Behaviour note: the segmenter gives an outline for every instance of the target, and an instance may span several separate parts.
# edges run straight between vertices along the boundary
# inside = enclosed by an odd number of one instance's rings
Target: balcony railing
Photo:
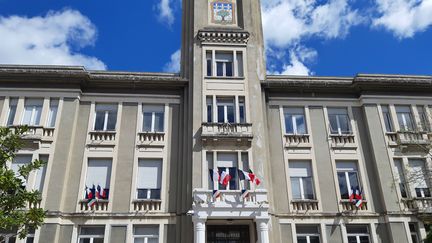
[[[114,131],[92,131],[88,134],[90,135],[90,140],[93,141],[115,141],[116,137],[116,132]]]
[[[84,200],[80,201],[80,210],[83,211],[107,211],[108,209],[109,201],[107,200],[99,199],[93,204],[95,205],[89,206],[88,204],[88,200]]]
[[[153,199],[137,199],[133,201],[134,210],[137,211],[160,211],[161,209],[161,200]]]
[[[421,150],[428,151],[431,147],[431,141],[432,135],[422,131],[400,131],[396,132],[387,132],[386,134],[388,139],[389,145],[390,146],[402,146],[403,151],[404,150]]]
[[[411,198],[407,199],[403,199],[402,201],[405,208],[409,210],[427,213],[432,213],[432,198]]]
[[[362,205],[358,208],[354,203],[349,201],[350,200],[344,199],[340,201],[341,206],[343,211],[358,211],[356,210],[363,211],[368,210],[367,203],[366,199],[365,201],[364,199]]]
[[[137,136],[137,145],[140,146],[164,146],[165,137],[165,133],[161,132],[139,132]]]
[[[286,134],[284,135],[285,141],[285,147],[309,147],[311,146],[310,139],[310,135],[308,134]]]
[[[202,138],[204,141],[211,140],[228,140],[245,141],[249,142],[253,139],[252,128],[252,124],[248,123],[202,123]]]
[[[318,201],[319,200],[292,200],[291,203],[292,207],[294,211],[315,211],[319,210]]]
[[[193,192],[194,203],[202,205],[205,204],[211,204],[215,206],[221,206],[223,207],[228,206],[234,207],[246,204],[247,205],[257,205],[268,204],[267,194],[267,190],[258,189],[254,191],[250,191],[248,197],[242,199],[241,191],[237,190],[233,191],[221,191],[220,197],[213,198],[211,190],[195,189]]]

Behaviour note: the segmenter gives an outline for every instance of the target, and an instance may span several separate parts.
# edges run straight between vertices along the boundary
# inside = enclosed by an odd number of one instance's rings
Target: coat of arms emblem
[[[212,9],[213,15],[212,17],[213,23],[222,24],[234,24],[235,22],[234,15],[234,11],[235,5],[231,2],[220,0],[221,1],[216,1],[212,3]]]

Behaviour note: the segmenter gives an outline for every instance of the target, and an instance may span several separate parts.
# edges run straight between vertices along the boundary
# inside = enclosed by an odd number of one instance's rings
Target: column
[[[193,218],[194,228],[194,243],[205,243],[206,241],[206,226],[205,221],[206,223],[206,218],[199,217],[195,217]]]
[[[262,217],[258,218],[258,217],[254,220],[256,221],[257,229],[258,243],[270,243],[269,239],[268,228],[269,218],[267,217]]]

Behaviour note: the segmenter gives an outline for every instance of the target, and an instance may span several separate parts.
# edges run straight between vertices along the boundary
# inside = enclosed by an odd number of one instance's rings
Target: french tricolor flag
[[[244,199],[248,197],[249,197],[249,190],[245,189],[241,190],[242,195],[241,193],[241,198]]]
[[[213,190],[212,196],[214,200],[215,199],[219,197],[220,197],[221,192],[218,190]]]
[[[227,186],[229,182],[231,179],[231,175],[225,171],[222,171],[220,175],[219,182],[221,184],[225,186]]]
[[[238,169],[239,179],[242,180],[246,180],[251,181],[251,182],[256,184],[257,186],[261,184],[261,182],[252,171],[253,170],[249,170],[248,172]]]
[[[209,173],[210,175],[211,181],[216,182],[214,181],[219,181],[220,177],[219,173],[218,172],[218,171],[211,169],[209,169]]]

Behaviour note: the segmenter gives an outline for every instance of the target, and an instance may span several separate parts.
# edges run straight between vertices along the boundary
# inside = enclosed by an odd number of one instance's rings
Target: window
[[[103,243],[104,241],[104,237],[105,227],[103,226],[81,226],[80,229],[78,237],[78,243]]]
[[[239,120],[240,118],[239,122],[241,123],[245,123],[246,121],[246,114],[245,101],[244,97],[239,97]]]
[[[22,123],[23,125],[36,126],[40,125],[41,113],[42,111],[43,99],[26,99],[25,102],[24,109],[24,113]]]
[[[48,116],[47,127],[55,127],[55,124],[58,110],[58,106],[59,100],[55,99],[51,99],[50,103],[49,112]]]
[[[387,105],[383,105],[381,106],[382,110],[382,113],[386,130],[386,132],[394,132],[393,125],[389,108]]]
[[[206,76],[211,77],[211,76],[224,77],[243,77],[244,74],[243,69],[243,51],[216,51],[206,51]],[[215,58],[213,61],[213,54]]]
[[[405,177],[403,166],[403,163],[401,159],[396,159],[394,160],[395,168],[395,176],[397,179],[399,183],[399,187],[401,194],[401,195],[403,198],[407,198],[406,182]]]
[[[317,225],[296,225],[297,243],[320,243],[320,235],[319,230]]]
[[[367,225],[346,225],[347,236],[348,238],[348,243],[369,243],[370,241],[370,239],[368,227]]]
[[[426,175],[425,166],[425,161],[420,159],[410,159],[409,162],[410,171],[409,175],[410,181],[412,181],[411,185],[414,190],[411,191],[415,192],[415,196],[421,198],[427,197],[431,197],[430,189],[429,189]]]
[[[112,163],[111,159],[89,159],[88,161],[88,165],[85,186],[91,189],[94,185],[97,188],[99,185],[103,193],[107,196],[103,199],[108,199],[109,197],[110,180],[111,174],[111,169]]]
[[[289,161],[289,171],[292,191],[292,195],[294,199],[315,199],[314,192],[313,180],[311,167],[311,163],[308,161]]]
[[[142,128],[144,132],[164,132],[164,106],[162,105],[156,106],[158,105],[147,105],[143,106],[143,128]]]
[[[10,98],[9,101],[9,108],[7,122],[7,126],[9,126],[13,125],[16,113],[17,108],[18,98]]]
[[[133,236],[134,240],[134,243],[158,243],[159,241],[159,228],[158,226],[150,225],[135,225],[134,228]]]
[[[411,112],[411,108],[408,106],[396,106],[397,120],[398,118],[399,127],[401,131],[413,131],[415,127],[414,124],[414,120]]]
[[[238,162],[237,153],[228,153],[221,152],[217,153],[217,168],[219,173],[221,173],[224,171],[230,175],[231,176],[231,180],[229,182],[227,186],[225,186],[221,184],[219,184],[219,189],[224,190],[238,190],[238,183],[237,174]]]
[[[348,114],[348,112],[346,108],[329,108],[328,111],[328,116],[330,124],[331,134],[340,134],[338,135],[347,134],[351,134],[350,121]]]
[[[427,114],[424,106],[417,106],[417,109],[420,121],[420,124],[422,131],[431,131],[430,122],[429,124],[428,116]]]
[[[420,239],[418,232],[416,223],[409,223],[410,235],[411,235],[412,243],[419,243],[421,242]]]
[[[217,101],[217,122],[220,123],[233,123],[235,122],[235,118],[234,99],[232,98],[218,98]]]
[[[337,162],[336,164],[337,170],[337,174],[339,185],[340,192],[342,200],[343,199],[348,199],[352,192],[352,189],[357,189],[355,188],[361,189],[360,186],[358,172],[356,162]]]
[[[206,99],[207,111],[207,121],[208,123],[212,123],[213,121],[213,98],[210,96],[209,95]]]
[[[100,104],[96,104],[96,113],[94,129],[96,131],[114,131],[116,126],[117,114],[117,105]]]
[[[25,187],[27,184],[27,178],[22,177],[19,173],[19,168],[26,165],[30,164],[32,160],[32,155],[17,155],[11,165],[11,169],[15,172],[15,175],[23,181]]]
[[[28,243],[33,243],[35,238],[35,231],[34,229],[30,229],[25,239],[25,242]]]
[[[161,199],[161,187],[162,165],[162,159],[139,159],[138,165],[137,190],[137,199]]]
[[[306,134],[307,132],[305,118],[304,109],[302,108],[296,108],[290,107],[292,108],[284,108],[285,126],[285,133],[288,134]]]
[[[45,162],[45,163],[42,167],[32,173],[35,173],[35,182],[33,188],[35,190],[42,192],[44,184],[45,177],[46,175],[46,171],[48,159],[48,155],[40,155],[39,158],[41,160]]]

